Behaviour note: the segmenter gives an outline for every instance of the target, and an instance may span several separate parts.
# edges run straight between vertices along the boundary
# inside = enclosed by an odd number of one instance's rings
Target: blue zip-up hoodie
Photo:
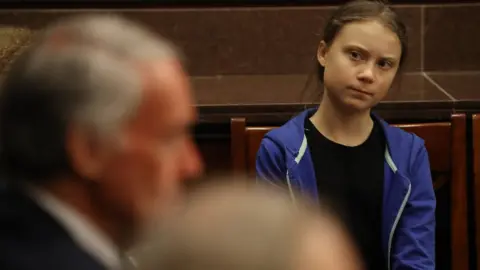
[[[391,126],[374,114],[373,117],[381,123],[387,142],[385,155],[382,224],[382,246],[386,257],[389,270],[419,269],[426,270],[435,270],[435,213],[436,203],[427,151],[421,138],[396,127]],[[263,139],[257,155],[256,168],[258,178],[269,181],[286,183],[291,191],[295,189],[318,200],[318,193],[315,172],[304,130],[304,119],[313,113],[314,109],[305,111],[282,126],[267,133]]]

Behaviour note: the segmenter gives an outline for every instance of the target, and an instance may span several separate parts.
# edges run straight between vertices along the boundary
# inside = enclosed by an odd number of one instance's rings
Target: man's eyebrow
[[[62,49],[66,47],[74,42],[74,38],[73,38],[71,33],[69,33],[64,29],[61,28],[53,30],[51,33],[46,34],[45,40],[44,44],[45,44],[47,48],[54,49]]]

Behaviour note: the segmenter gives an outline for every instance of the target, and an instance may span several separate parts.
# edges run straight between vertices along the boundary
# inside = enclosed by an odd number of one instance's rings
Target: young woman
[[[368,270],[381,269],[435,269],[435,213],[436,201],[431,178],[428,156],[422,139],[395,127],[390,126],[370,110],[386,95],[406,57],[407,50],[406,31],[396,14],[384,3],[377,1],[354,1],[341,6],[327,23],[317,54],[319,79],[324,85],[323,95],[319,108],[305,111],[279,128],[268,133],[263,140],[257,156],[256,168],[259,179],[286,184],[291,190],[295,189],[314,198],[327,198],[337,208],[361,251]]]

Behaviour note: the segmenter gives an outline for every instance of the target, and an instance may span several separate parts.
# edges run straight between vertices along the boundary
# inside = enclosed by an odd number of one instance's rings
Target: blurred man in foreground
[[[160,233],[146,244],[145,248],[137,250],[139,270],[307,270],[361,270],[362,266],[357,253],[342,227],[326,209],[311,208],[299,202],[292,204],[288,194],[258,186],[252,187],[225,185],[208,185],[193,194],[185,207],[165,223]]]
[[[62,20],[53,25],[16,60],[4,81],[0,95],[0,150],[2,166],[8,182],[7,190],[0,195],[0,270],[50,269],[74,270],[121,269],[122,251],[129,247],[138,233],[179,196],[181,180],[195,176],[201,172],[201,164],[197,150],[189,134],[190,128],[196,117],[188,80],[173,46],[166,40],[121,17],[101,15],[83,15]]]

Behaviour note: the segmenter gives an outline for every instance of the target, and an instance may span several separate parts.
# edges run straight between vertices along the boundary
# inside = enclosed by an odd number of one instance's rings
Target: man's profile
[[[197,176],[202,168],[199,154],[189,132],[196,118],[189,82],[180,62],[177,50],[169,41],[124,18],[111,15],[82,15],[63,19],[49,27],[14,63],[5,78],[0,95],[0,153],[2,169],[8,185],[0,197],[0,269],[67,269],[74,270],[119,269],[122,251],[131,245],[137,233],[151,222],[180,195],[181,182],[185,179]]]

